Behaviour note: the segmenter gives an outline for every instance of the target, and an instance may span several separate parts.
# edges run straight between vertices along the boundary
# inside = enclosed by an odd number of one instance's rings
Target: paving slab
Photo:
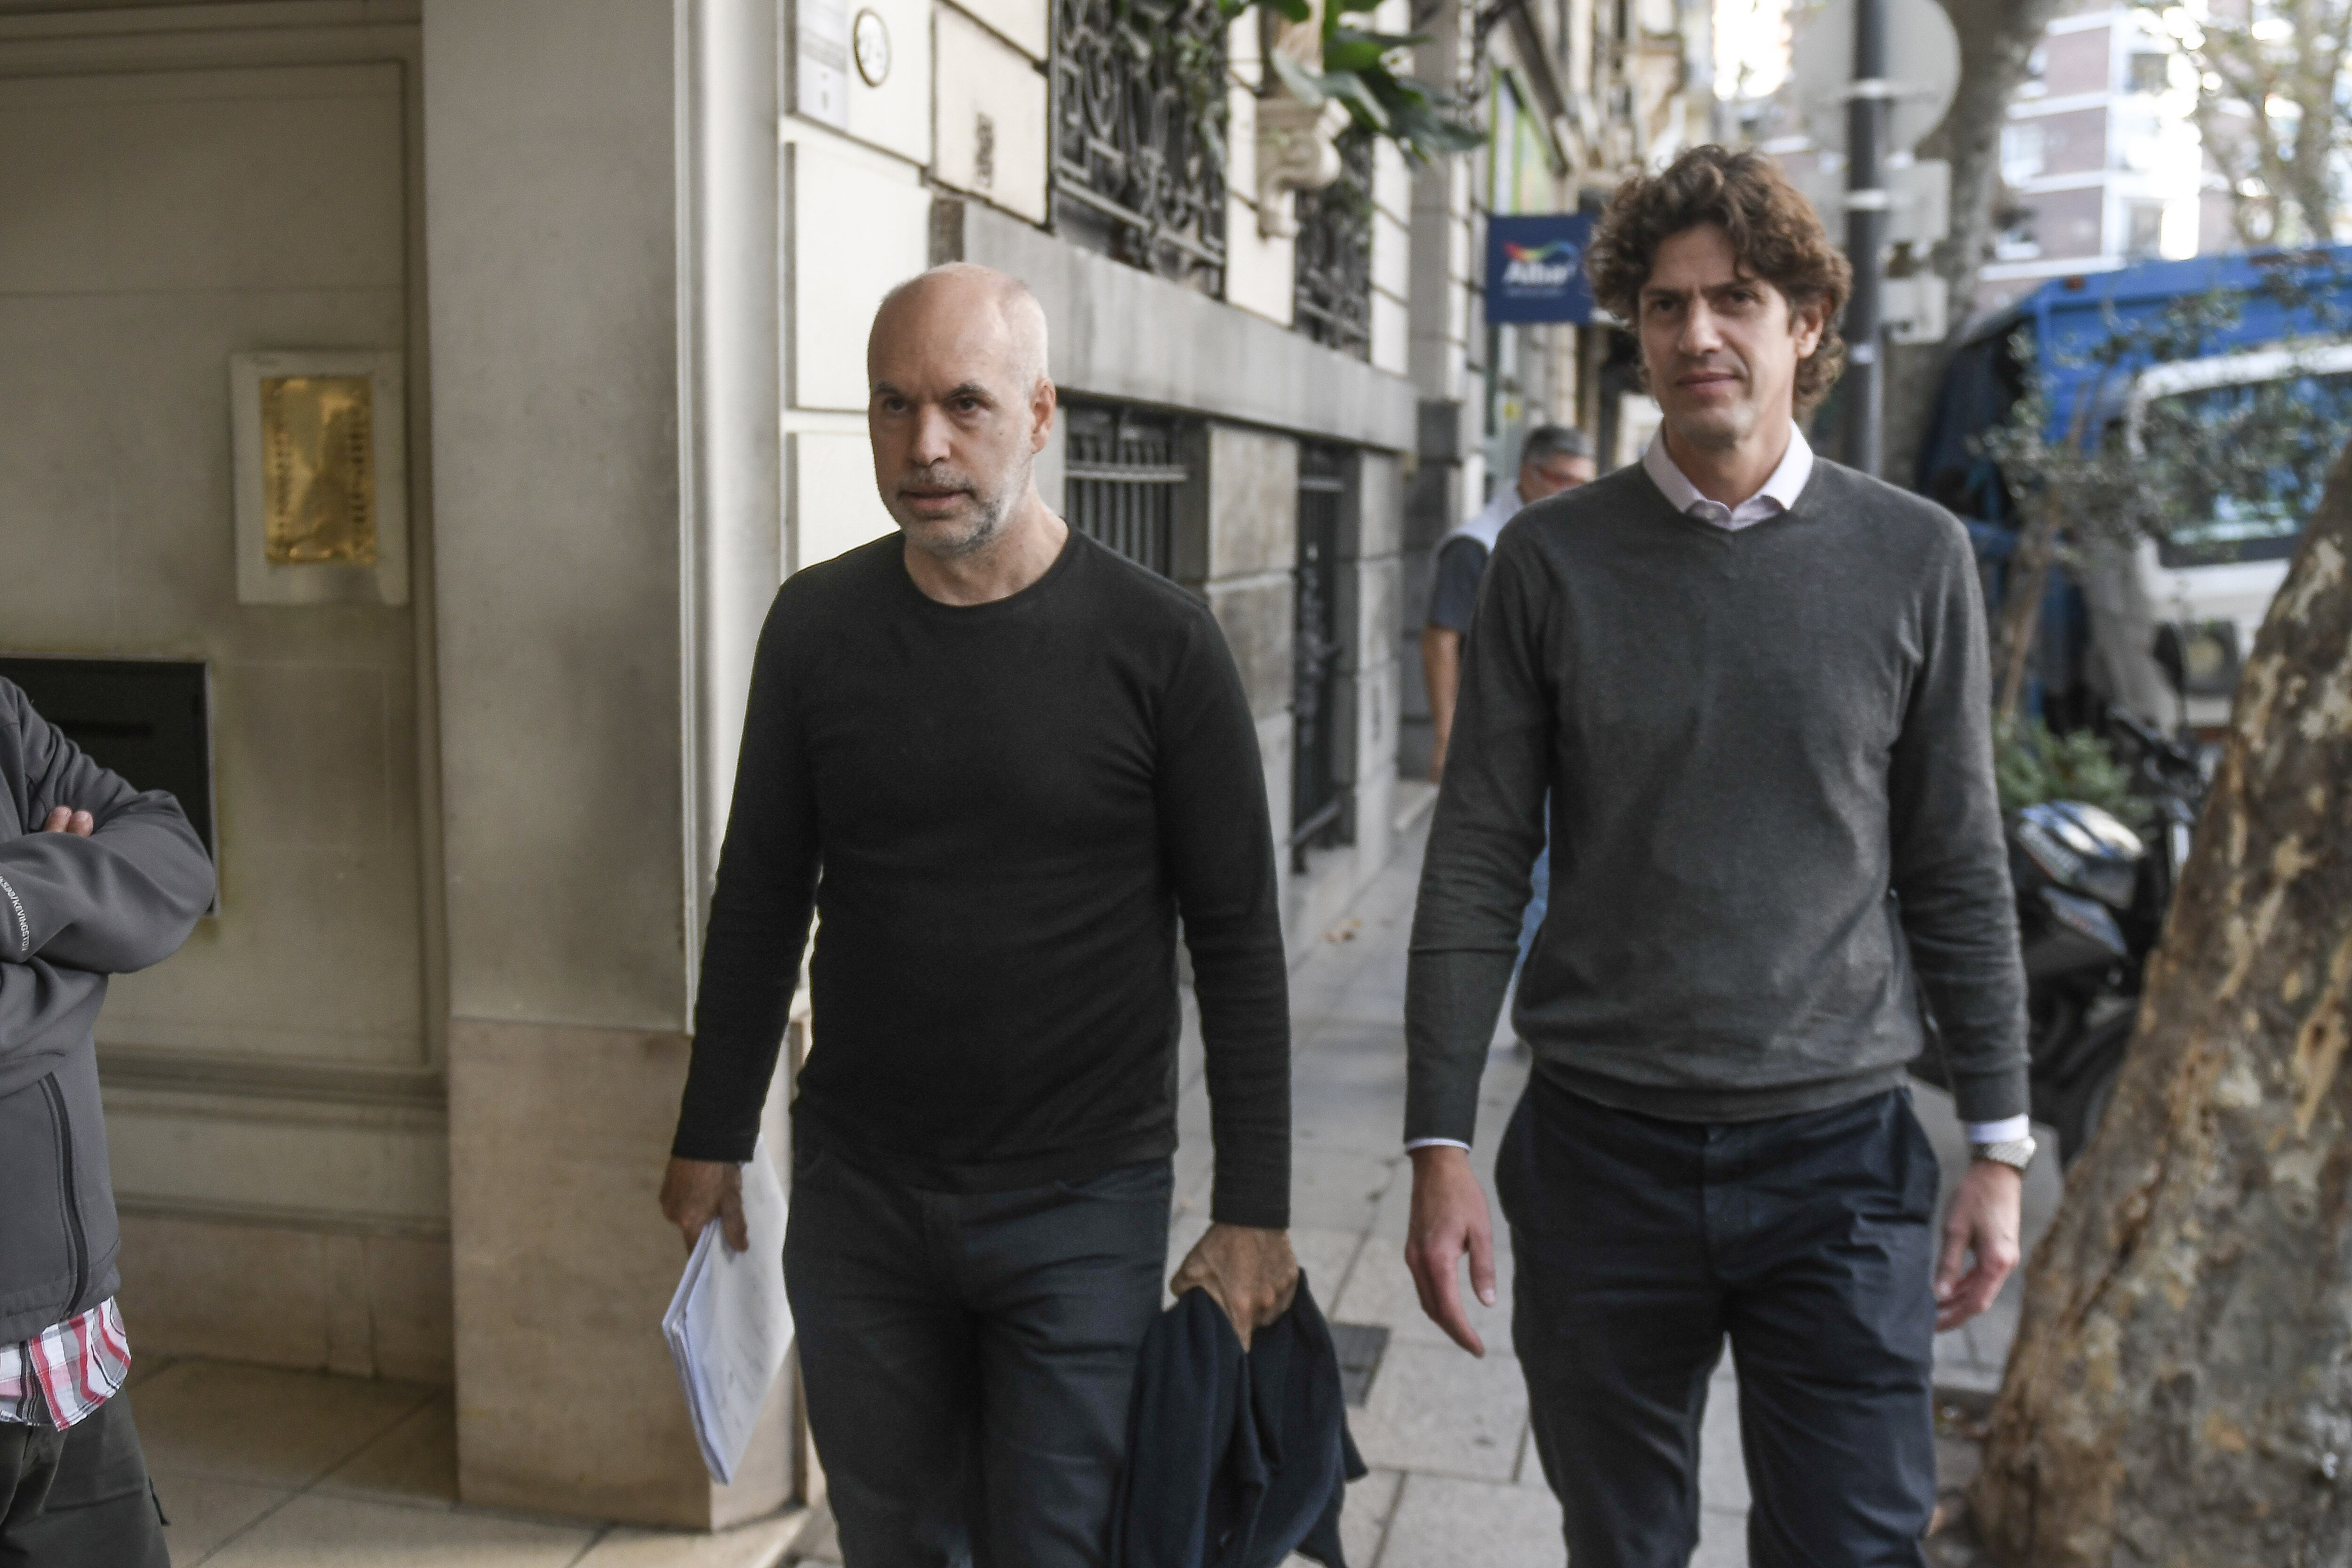
[[[205,1562],[215,1550],[298,1494],[288,1489],[205,1477],[156,1475],[156,1495],[167,1521],[164,1533],[172,1563],[178,1568],[192,1568]]]
[[[426,1385],[191,1360],[159,1373],[129,1397],[150,1465],[158,1476],[197,1476],[292,1488],[307,1486],[344,1464],[440,1394]]]
[[[1526,1421],[1527,1394],[1516,1358],[1491,1349],[1482,1360],[1454,1347],[1392,1343],[1383,1357],[1365,1405],[1350,1414],[1350,1425],[1360,1450],[1369,1466],[1508,1484],[1516,1475]]]
[[[1416,1473],[1405,1477],[1382,1552],[1372,1568],[1559,1568],[1566,1562],[1559,1505],[1549,1492],[1499,1484]]]
[[[326,1476],[313,1489],[320,1491],[396,1499],[413,1504],[434,1500],[455,1507],[457,1496],[454,1395],[446,1390]]]
[[[615,1528],[599,1539],[577,1563],[577,1568],[776,1568],[809,1521],[806,1510],[797,1509],[729,1530],[706,1534]]]
[[[350,1497],[318,1494],[295,1498],[234,1539],[206,1561],[206,1568],[571,1568],[600,1533],[595,1527],[527,1521],[480,1511],[420,1508]]]

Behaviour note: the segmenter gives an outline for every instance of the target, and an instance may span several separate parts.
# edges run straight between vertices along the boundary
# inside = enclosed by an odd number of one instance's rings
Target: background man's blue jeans
[[[1536,934],[1541,924],[1548,906],[1549,882],[1549,847],[1548,843],[1531,868],[1531,892],[1518,940],[1518,958],[1514,973],[1514,981],[1517,976],[1517,969],[1523,968]]]

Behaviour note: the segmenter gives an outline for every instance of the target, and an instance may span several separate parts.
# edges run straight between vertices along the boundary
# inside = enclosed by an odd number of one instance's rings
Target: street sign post
[[[1942,119],[1958,87],[1958,56],[1956,31],[1937,0],[1833,0],[1803,28],[1794,46],[1794,90],[1810,133],[1818,146],[1843,150],[1846,156],[1846,247],[1854,284],[1843,327],[1848,348],[1844,453],[1847,463],[1874,475],[1882,462],[1883,346],[1885,255],[1894,199],[1886,184],[1886,155],[1907,152]],[[1852,69],[1843,83],[1835,76],[1841,60]]]

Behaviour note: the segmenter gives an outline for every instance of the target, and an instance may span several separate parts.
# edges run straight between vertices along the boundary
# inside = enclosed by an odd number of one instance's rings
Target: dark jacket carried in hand
[[[1190,1290],[1153,1325],[1142,1347],[1129,1418],[1128,1460],[1113,1519],[1112,1568],[1274,1568],[1295,1551],[1334,1568],[1346,1568],[1338,1531],[1346,1482],[1367,1473],[1347,1429],[1340,1374],[1330,1333],[1302,1274],[1293,1307],[1280,1319],[1256,1332],[1247,1353],[1223,1312],[1204,1290]]]
[[[37,714],[19,688],[0,679],[0,1345],[22,1341],[114,1295],[119,1236],[109,1173],[92,1031],[110,974],[147,968],[177,950],[214,899],[214,871],[204,847],[171,795],[140,792],[89,758]],[[97,826],[89,837],[39,831],[52,807],[91,812]]]

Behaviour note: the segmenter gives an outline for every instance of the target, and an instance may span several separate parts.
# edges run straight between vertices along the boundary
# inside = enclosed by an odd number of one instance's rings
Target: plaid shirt
[[[129,1370],[131,1352],[116,1303],[111,1298],[85,1312],[58,1324],[20,1344],[0,1345],[0,1421],[39,1426],[68,1427],[90,1415],[120,1388]]]

